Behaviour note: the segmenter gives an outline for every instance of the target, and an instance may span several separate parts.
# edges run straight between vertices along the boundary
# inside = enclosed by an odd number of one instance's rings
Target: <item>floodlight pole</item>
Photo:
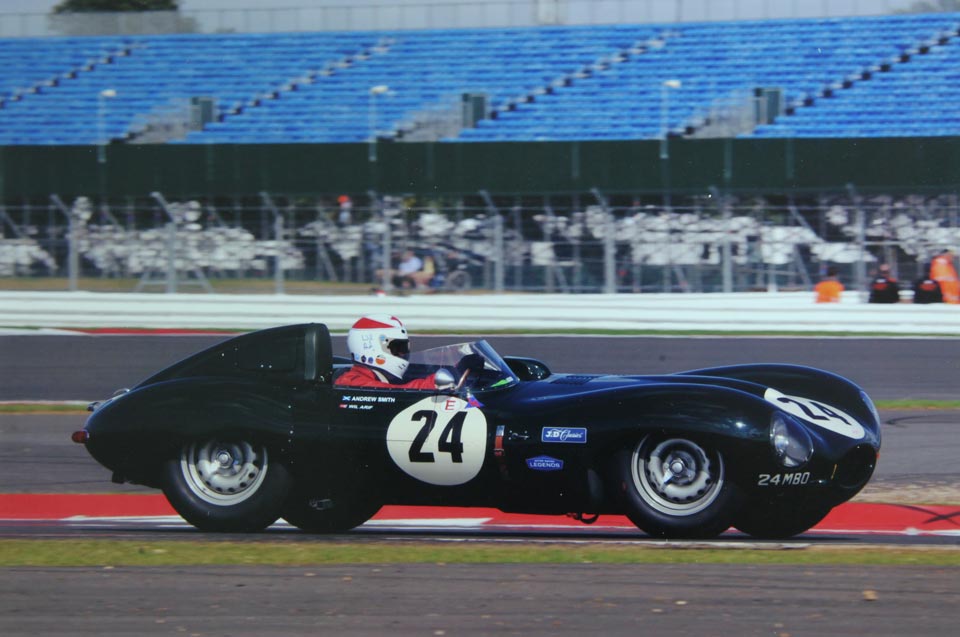
[[[670,79],[662,82],[661,87],[661,120],[660,143],[660,159],[665,160],[669,159],[668,133],[669,121],[669,110],[670,90],[675,89],[679,89],[682,85],[682,81],[675,79]]]
[[[377,143],[378,139],[377,126],[377,100],[378,96],[383,95],[389,92],[389,87],[386,85],[376,85],[369,88],[368,96],[368,127],[369,131],[368,144],[368,161],[372,163],[377,162]]]
[[[113,88],[101,90],[97,96],[97,129],[98,133],[97,146],[97,160],[100,165],[106,163],[106,143],[107,145],[105,120],[106,100],[111,99],[117,96],[117,91]]]

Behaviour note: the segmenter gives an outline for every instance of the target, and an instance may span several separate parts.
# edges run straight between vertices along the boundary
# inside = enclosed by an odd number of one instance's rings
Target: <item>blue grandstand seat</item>
[[[660,137],[662,108],[667,105],[668,129],[681,129],[698,119],[714,102],[761,87],[780,87],[789,105],[814,102],[753,131],[756,137],[926,134],[960,135],[955,105],[960,97],[954,70],[960,66],[959,14],[930,14],[848,18],[718,22],[659,25],[608,25],[456,30],[88,37],[76,38],[0,38],[0,144],[99,143],[98,120],[110,138],[124,139],[141,130],[147,120],[181,106],[190,98],[211,96],[217,100],[217,119],[177,143],[364,142],[374,130],[392,135],[422,112],[457,107],[461,93],[484,92],[499,115],[446,140],[477,141],[561,139],[646,139]],[[918,55],[916,51],[948,32],[950,40]],[[838,87],[851,78],[857,81],[822,98],[825,87]],[[389,85],[389,94],[372,96],[369,88]],[[664,94],[663,81],[676,79],[682,84]],[[109,87],[116,97],[99,97]]]

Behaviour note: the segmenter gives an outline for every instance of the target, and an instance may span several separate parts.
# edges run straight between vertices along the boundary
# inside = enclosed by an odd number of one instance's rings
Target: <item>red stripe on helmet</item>
[[[396,326],[366,317],[363,317],[356,322],[352,327],[355,329],[366,329],[389,328],[395,328]]]

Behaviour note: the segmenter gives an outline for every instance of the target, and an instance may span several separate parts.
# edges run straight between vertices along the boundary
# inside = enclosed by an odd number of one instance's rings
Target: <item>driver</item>
[[[431,390],[436,389],[435,374],[403,382],[403,378],[409,365],[409,336],[403,324],[396,316],[382,315],[367,315],[357,320],[348,332],[347,346],[354,365],[334,381],[337,386]],[[459,372],[465,369],[483,369],[483,359],[477,353],[466,356],[457,367]]]
[[[334,384],[340,385],[381,388],[391,387],[409,389],[435,389],[434,374],[404,383],[402,379],[409,365],[408,359],[410,351],[408,334],[403,324],[397,317],[385,315],[368,315],[361,318],[353,324],[347,335],[347,346],[354,365],[337,379]]]

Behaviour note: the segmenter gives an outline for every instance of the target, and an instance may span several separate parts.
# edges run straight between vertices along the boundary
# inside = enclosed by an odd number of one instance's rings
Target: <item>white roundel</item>
[[[485,416],[478,408],[468,407],[467,401],[449,396],[433,396],[419,401],[402,411],[393,418],[387,430],[387,445],[390,456],[399,468],[411,476],[426,483],[437,485],[457,485],[465,483],[474,478],[480,471],[486,454],[487,428]]]
[[[839,409],[808,398],[787,395],[769,387],[765,392],[764,398],[781,409],[807,422],[831,431],[853,439],[863,439],[865,432],[861,424],[853,417]]]

